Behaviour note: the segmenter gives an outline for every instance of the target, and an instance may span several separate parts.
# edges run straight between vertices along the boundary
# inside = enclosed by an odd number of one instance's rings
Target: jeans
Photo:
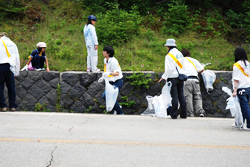
[[[240,104],[243,117],[243,121],[244,123],[246,118],[247,122],[247,128],[250,128],[250,111],[248,103],[249,103],[250,99],[250,88],[242,88],[237,90],[237,95],[239,99]]]
[[[4,84],[5,82],[8,90],[9,107],[10,108],[16,108],[17,106],[16,102],[15,104],[16,99],[15,82],[14,74],[10,71],[0,71],[0,108],[4,108],[8,106],[7,105],[5,102],[4,91]]]
[[[181,118],[186,118],[187,116],[187,110],[186,103],[183,90],[184,84],[184,82],[182,81],[180,81],[176,78],[170,78],[166,81],[170,81],[172,84],[171,91],[170,91],[172,99],[172,105],[170,113],[171,118],[176,119],[178,115],[177,111],[178,109],[178,102],[179,100],[181,110],[180,115]]]
[[[31,63],[32,61],[32,67],[36,68],[34,69],[44,68],[45,57],[43,56],[35,55],[32,60]]]
[[[199,80],[197,79],[188,79],[184,84],[184,95],[186,100],[187,108],[187,112],[188,116],[192,116],[192,117],[196,115],[197,116],[199,116],[201,114],[205,114],[205,112],[203,108],[202,107],[202,98],[200,90]]]
[[[118,79],[120,80],[116,80],[115,82],[110,82],[111,85],[113,85],[119,89],[120,92],[120,90],[123,85],[123,80],[122,79]],[[113,109],[118,113],[116,114],[118,114],[122,115],[123,113],[123,112],[118,102],[116,100],[116,102]],[[106,92],[105,90],[102,96],[103,99],[106,100]]]

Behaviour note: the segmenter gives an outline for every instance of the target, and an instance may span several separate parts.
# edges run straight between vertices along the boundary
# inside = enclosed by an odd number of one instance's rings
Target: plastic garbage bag
[[[165,118],[167,117],[167,108],[166,108],[162,99],[162,95],[158,96],[154,96],[153,102],[154,110],[155,108],[155,113],[156,117]]]
[[[215,82],[216,78],[216,76],[214,72],[210,70],[206,70],[201,73],[204,83],[207,93],[209,92],[207,91],[212,91],[213,89],[213,83]]]
[[[239,102],[239,100],[237,96],[235,97],[232,96],[232,94],[231,90],[227,87],[223,86],[222,89],[225,92],[230,96],[226,101],[227,101],[227,104],[226,109],[230,109],[231,114],[235,119],[235,126],[241,128],[243,127],[243,119],[241,109]]]
[[[155,111],[153,105],[153,101],[154,97],[152,96],[148,96],[150,95],[146,96],[146,99],[148,103],[148,107],[147,108],[141,115],[154,116],[155,116]]]
[[[170,93],[172,85],[173,84],[169,81],[170,82],[165,82],[167,83],[163,86],[162,91],[162,98],[163,104],[166,109],[170,106],[172,106],[172,98]]]
[[[119,88],[115,87],[109,83],[109,81],[105,76],[104,80],[105,78],[105,84],[106,100],[106,111],[109,112],[113,109],[114,106],[117,99],[119,90],[117,89]]]

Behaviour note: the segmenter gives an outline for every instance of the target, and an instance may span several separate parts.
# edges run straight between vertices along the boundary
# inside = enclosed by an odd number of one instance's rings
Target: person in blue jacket
[[[88,18],[88,21],[83,30],[85,38],[85,42],[87,49],[88,56],[87,57],[87,72],[98,72],[101,70],[97,68],[98,58],[98,42],[96,33],[95,26],[97,20],[95,16],[94,15],[90,15]]]

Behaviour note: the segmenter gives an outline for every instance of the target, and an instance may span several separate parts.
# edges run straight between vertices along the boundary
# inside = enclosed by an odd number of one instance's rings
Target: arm
[[[97,37],[94,25],[93,27],[91,27],[90,31],[91,29],[91,31],[93,42],[95,46],[95,50],[99,49],[98,48],[98,44]]]
[[[237,92],[239,81],[238,80],[234,80],[234,84],[233,93],[233,97],[236,97],[237,96]]]
[[[33,58],[34,57],[30,57],[27,63],[28,66],[29,64]]]
[[[49,72],[50,71],[48,61],[47,57],[45,57],[46,67],[46,71]]]

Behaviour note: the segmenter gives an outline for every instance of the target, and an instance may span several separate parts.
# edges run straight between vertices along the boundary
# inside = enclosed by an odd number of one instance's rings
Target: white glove
[[[28,66],[27,64],[23,67],[25,68],[23,68],[19,71],[24,71],[24,70],[28,71]]]
[[[110,72],[104,72],[103,75],[103,77],[107,77],[112,73]]]
[[[97,81],[99,82],[103,82],[104,78],[102,77]]]

